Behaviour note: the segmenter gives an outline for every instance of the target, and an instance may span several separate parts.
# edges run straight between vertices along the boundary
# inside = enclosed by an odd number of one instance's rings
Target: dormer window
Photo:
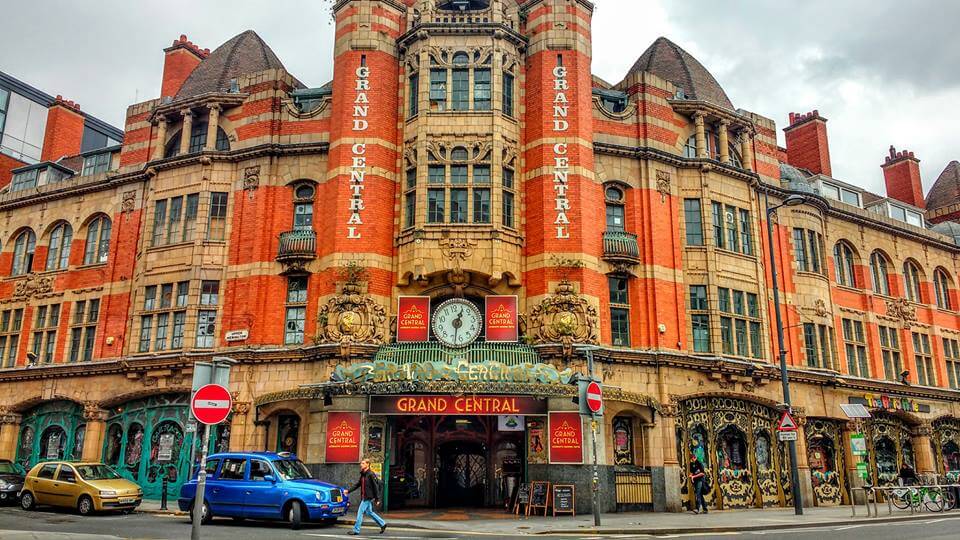
[[[861,207],[860,193],[840,186],[825,182],[823,181],[821,189],[823,196],[829,199],[840,201],[854,206]]]
[[[58,183],[71,176],[71,174],[54,166],[49,166],[45,167],[37,167],[29,170],[16,173],[13,177],[11,183],[11,192],[19,191],[34,188],[45,185]]]
[[[923,216],[919,212],[895,205],[889,203],[888,208],[888,215],[892,218],[919,227],[923,227],[924,225]]]
[[[441,0],[438,4],[437,9],[449,11],[469,11],[482,10],[489,7],[489,0]]]
[[[84,157],[82,176],[98,174],[109,170],[112,154],[109,152],[105,152]]]

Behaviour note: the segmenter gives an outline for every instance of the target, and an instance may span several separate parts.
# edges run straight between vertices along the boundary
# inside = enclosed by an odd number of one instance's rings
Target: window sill
[[[718,247],[714,247],[715,251],[721,254],[733,256],[753,261],[757,261],[757,256],[754,254],[745,254],[741,252],[734,251],[723,248]]]
[[[864,295],[868,294],[868,290],[860,288],[853,286],[839,284],[835,284],[835,288],[845,291],[854,293]]]
[[[74,268],[77,270],[84,270],[102,268],[106,268],[109,262],[104,262],[102,263],[93,263],[80,265]]]
[[[796,275],[799,276],[813,278],[821,280],[829,283],[829,280],[826,275],[817,272],[797,270]]]
[[[159,252],[181,248],[194,245],[194,240],[189,241],[174,243],[166,244],[155,246],[151,246],[147,248],[147,253],[155,252]]]

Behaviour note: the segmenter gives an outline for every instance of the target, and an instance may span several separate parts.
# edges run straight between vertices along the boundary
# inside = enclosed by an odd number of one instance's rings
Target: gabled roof
[[[212,92],[224,92],[229,90],[231,80],[244,75],[271,69],[285,69],[281,61],[267,44],[253,30],[247,30],[226,42],[216,49],[194,69],[175,96],[177,100]],[[297,88],[304,86],[297,81]]]
[[[735,108],[727,95],[717,81],[698,60],[665,37],[660,37],[642,54],[630,70],[630,74],[638,72],[648,72],[668,81],[681,88],[688,99],[701,100],[731,110]]]
[[[933,185],[927,195],[926,200],[926,209],[933,210],[951,205],[960,202],[960,162],[954,160],[947,165]]]

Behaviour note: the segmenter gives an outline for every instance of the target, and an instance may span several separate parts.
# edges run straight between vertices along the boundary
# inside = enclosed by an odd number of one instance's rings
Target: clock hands
[[[459,343],[457,338],[458,332],[462,324],[463,308],[461,308],[456,318],[452,321],[452,325],[454,328],[454,343]]]

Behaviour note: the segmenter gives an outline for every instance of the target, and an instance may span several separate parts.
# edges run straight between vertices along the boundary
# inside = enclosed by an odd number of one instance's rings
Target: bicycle
[[[915,510],[919,510],[922,504],[929,512],[942,512],[947,504],[947,498],[940,488],[932,488],[925,486],[914,487],[906,486],[901,488],[893,490],[891,501],[894,506],[902,510],[906,510],[912,506]]]

